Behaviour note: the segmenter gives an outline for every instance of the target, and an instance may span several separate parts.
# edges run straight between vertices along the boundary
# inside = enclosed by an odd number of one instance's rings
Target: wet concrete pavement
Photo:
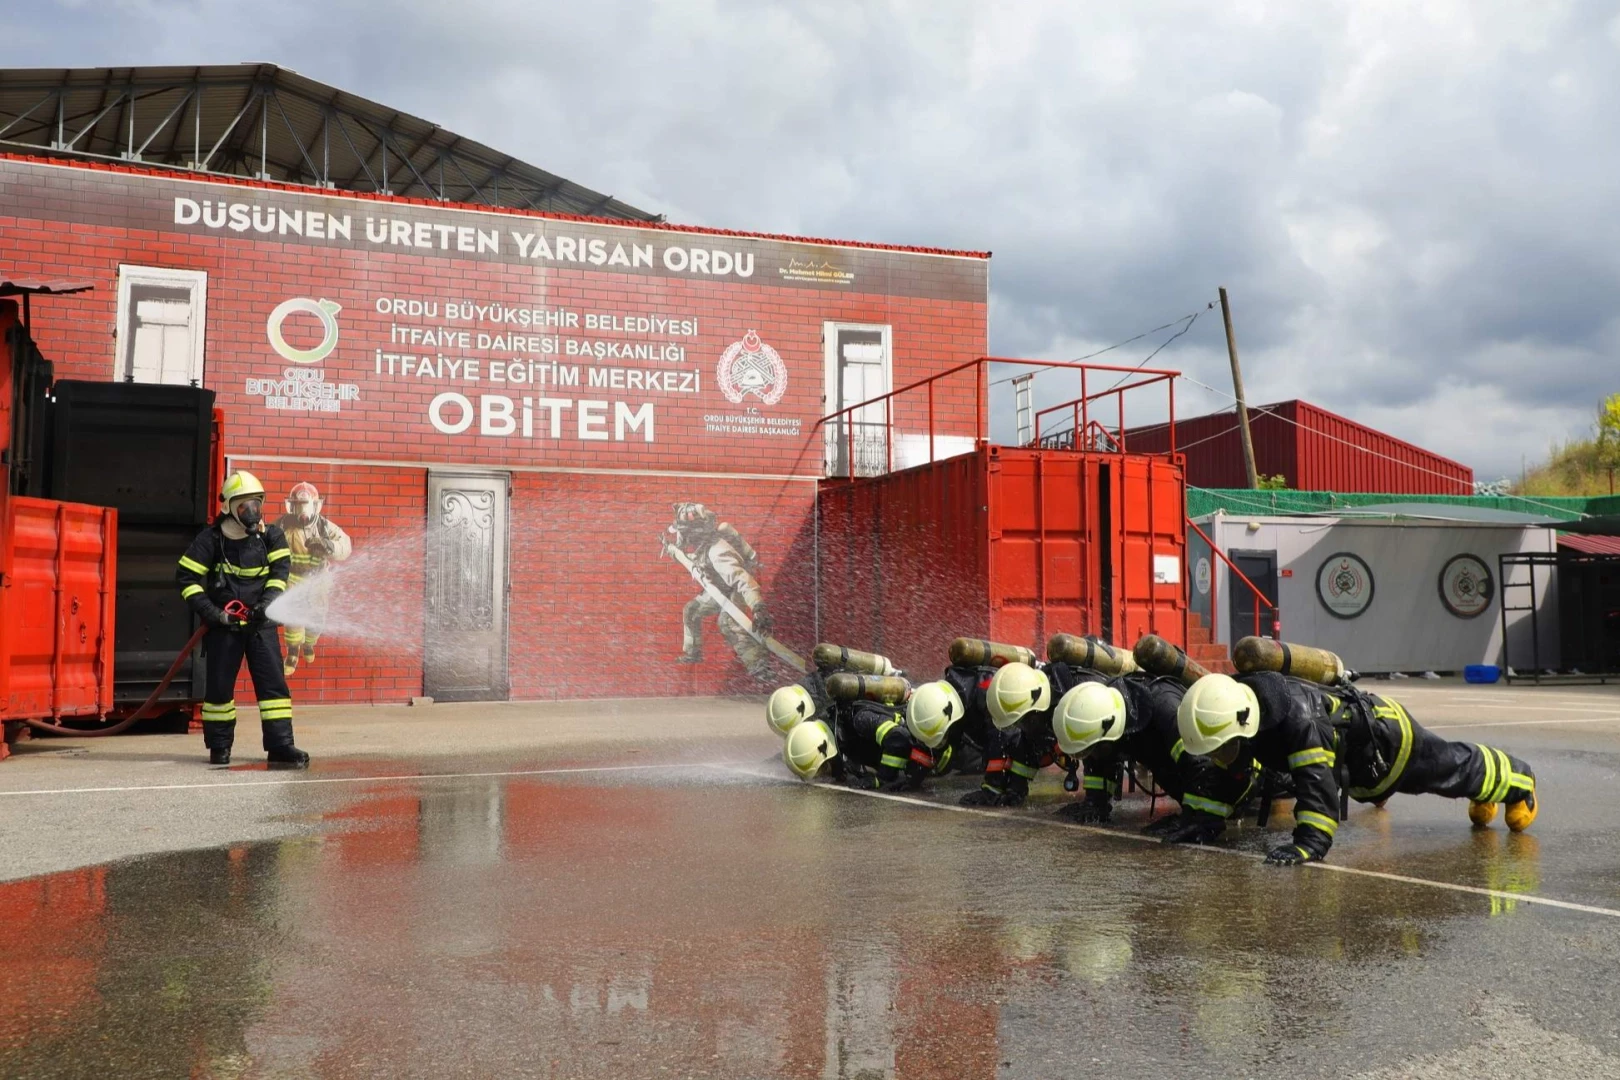
[[[67,756],[34,754],[0,765],[0,815],[8,835],[0,895],[0,1076],[1051,1077],[1146,1069],[1174,1077],[1620,1077],[1620,784],[1620,692],[1378,684],[1447,736],[1491,742],[1530,760],[1545,801],[1531,833],[1470,829],[1463,804],[1399,796],[1383,811],[1355,806],[1326,868],[1277,869],[1257,861],[1278,833],[1240,828],[1221,850],[1177,850],[1137,839],[1147,800],[1127,799],[1117,829],[1065,828],[1050,813],[1067,798],[1048,774],[1028,810],[967,812],[953,806],[964,779],[914,801],[787,783],[755,706],[714,703],[693,739],[655,744],[623,724],[615,737],[516,729],[507,747],[458,757],[449,743],[398,754],[333,741],[310,775],[199,769],[178,737]],[[18,842],[30,825],[59,849]],[[468,727],[488,722],[471,713],[440,713]]]

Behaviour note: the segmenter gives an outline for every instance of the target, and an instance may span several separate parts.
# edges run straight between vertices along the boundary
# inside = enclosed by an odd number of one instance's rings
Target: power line
[[[1200,314],[1213,308],[1213,302],[1208,302],[1206,307],[1135,335],[1117,343],[1084,355],[1070,359],[1065,363],[1079,363],[1118,349],[1159,332],[1186,322],[1188,326],[1168,340],[1165,344],[1182,334]],[[993,386],[1012,382],[1018,375],[992,381],[986,385]],[[1147,359],[1158,353],[1165,346],[1161,345]],[[1062,369],[1041,369],[1037,374]],[[1146,365],[1146,358],[1138,367]]]

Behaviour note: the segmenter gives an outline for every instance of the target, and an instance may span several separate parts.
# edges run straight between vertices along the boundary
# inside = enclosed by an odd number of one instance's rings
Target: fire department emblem
[[[782,398],[787,386],[787,368],[776,350],[762,341],[756,331],[750,329],[741,340],[733,343],[722,353],[717,366],[717,382],[722,393],[731,403],[740,404],[751,394],[766,405],[774,405]]]
[[[1485,562],[1473,554],[1461,554],[1449,559],[1442,569],[1439,580],[1440,597],[1446,609],[1459,618],[1473,618],[1485,612],[1490,606],[1494,593],[1494,580]]]
[[[1372,601],[1374,590],[1373,575],[1366,562],[1357,555],[1347,552],[1341,552],[1330,556],[1319,568],[1317,579],[1318,596],[1325,609],[1333,616],[1347,619],[1357,617],[1365,611]]]

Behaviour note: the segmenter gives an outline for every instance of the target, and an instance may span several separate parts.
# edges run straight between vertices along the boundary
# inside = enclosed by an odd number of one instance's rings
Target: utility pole
[[[1248,485],[1251,490],[1258,490],[1259,483],[1240,367],[1227,292],[1224,286],[1219,288],[1219,294],[1232,374],[1238,419]]]

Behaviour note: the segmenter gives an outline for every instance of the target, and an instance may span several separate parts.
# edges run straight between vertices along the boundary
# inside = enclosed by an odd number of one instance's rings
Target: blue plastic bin
[[[1488,684],[1498,682],[1501,676],[1501,668],[1496,665],[1475,664],[1465,666],[1463,673],[1465,681],[1469,683]]]

